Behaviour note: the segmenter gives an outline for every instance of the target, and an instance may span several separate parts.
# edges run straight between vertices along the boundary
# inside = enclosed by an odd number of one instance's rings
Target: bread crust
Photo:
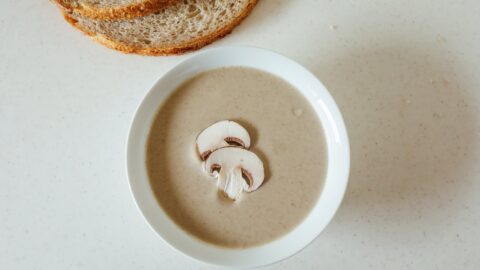
[[[63,11],[66,15],[67,14],[75,12],[75,13],[87,18],[96,19],[131,19],[149,14],[155,12],[159,11],[164,6],[178,0],[144,0],[140,3],[123,6],[112,8],[100,8],[92,6],[75,6],[71,5],[71,1],[65,0],[53,0]]]
[[[199,49],[227,35],[249,15],[257,3],[257,0],[249,0],[249,2],[241,14],[238,16],[227,25],[205,36],[200,37],[190,41],[170,47],[141,47],[117,42],[111,39],[107,36],[88,31],[87,29],[82,28],[75,19],[68,14],[64,13],[65,20],[97,42],[109,48],[129,54],[131,53],[149,56],[158,56],[179,55],[191,51]]]

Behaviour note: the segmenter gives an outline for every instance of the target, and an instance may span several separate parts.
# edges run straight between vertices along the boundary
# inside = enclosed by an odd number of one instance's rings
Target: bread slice
[[[62,8],[65,13],[75,13],[85,17],[96,19],[110,19],[129,18],[133,18],[146,15],[159,10],[164,6],[170,3],[179,0],[52,0],[55,2]]]
[[[256,4],[257,0],[181,0],[165,6],[156,13],[133,19],[107,20],[98,20],[87,18],[75,13],[65,15],[66,20],[98,42],[108,47],[127,53],[135,53],[145,55],[166,55],[179,54],[200,48],[226,35],[248,15]]]

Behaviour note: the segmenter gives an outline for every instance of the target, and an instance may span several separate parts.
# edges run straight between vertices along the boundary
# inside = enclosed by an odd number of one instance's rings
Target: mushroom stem
[[[244,180],[242,179],[242,175],[241,168],[235,168],[235,169],[219,173],[216,175],[217,179],[217,184],[220,190],[224,192],[227,197],[234,200],[239,199],[240,195],[244,188]]]

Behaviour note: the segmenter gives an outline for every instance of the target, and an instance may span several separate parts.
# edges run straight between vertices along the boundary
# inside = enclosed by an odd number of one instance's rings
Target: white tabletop
[[[208,47],[227,45],[251,45],[273,49],[296,60],[314,72],[325,84],[337,101],[344,115],[351,140],[352,168],[349,187],[344,201],[334,220],[314,242],[300,253],[280,263],[266,268],[293,269],[478,269],[480,264],[480,3],[476,0],[453,1],[443,0],[402,1],[364,0],[284,1],[262,0],[247,20],[230,35]],[[3,0],[0,4],[0,269],[205,269],[209,267],[196,262],[171,249],[158,238],[141,217],[130,194],[125,171],[125,145],[130,122],[139,102],[157,79],[188,55],[177,57],[145,57],[118,53],[96,44],[65,23],[57,9],[47,1]]]

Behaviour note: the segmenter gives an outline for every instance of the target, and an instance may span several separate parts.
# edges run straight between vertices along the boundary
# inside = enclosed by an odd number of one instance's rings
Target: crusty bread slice
[[[133,19],[109,20],[98,20],[86,18],[77,14],[65,14],[66,20],[98,42],[108,47],[127,53],[135,53],[145,55],[166,55],[179,54],[200,48],[226,35],[248,15],[256,4],[257,0],[182,0],[165,6],[156,13]]]
[[[65,13],[75,13],[85,17],[96,19],[118,19],[133,18],[146,15],[158,11],[164,6],[170,3],[179,0],[52,0],[55,2],[62,8]]]

